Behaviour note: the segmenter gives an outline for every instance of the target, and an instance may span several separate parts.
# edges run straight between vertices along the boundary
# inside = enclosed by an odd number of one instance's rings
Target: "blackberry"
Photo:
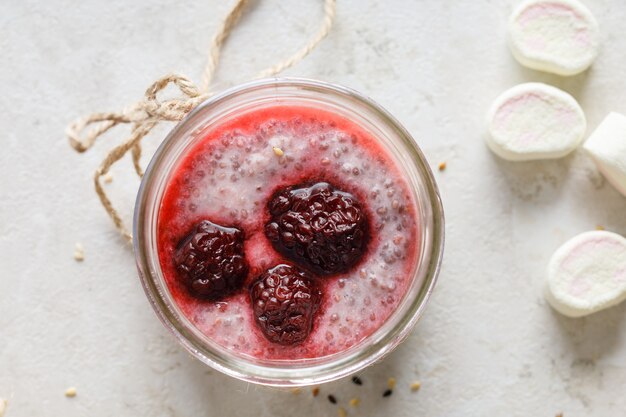
[[[237,228],[218,225],[208,220],[204,220],[195,225],[194,229],[180,241],[175,252],[174,261],[181,282],[187,287],[191,294],[199,298],[220,299],[238,289],[242,286],[248,272],[248,266],[244,257],[243,245],[244,239],[244,232]]]
[[[324,181],[309,186],[299,185],[280,190],[273,195],[268,204],[268,208],[271,217],[265,228],[265,234],[276,250],[296,263],[320,275],[327,275],[345,272],[358,263],[366,250],[369,237],[369,224],[367,214],[353,195],[339,190]]]
[[[305,272],[296,267],[284,264],[280,264],[262,273],[250,288],[250,295],[255,319],[266,338],[272,342],[284,345],[292,345],[305,341],[311,330],[314,316],[322,300],[322,293],[314,280]]]

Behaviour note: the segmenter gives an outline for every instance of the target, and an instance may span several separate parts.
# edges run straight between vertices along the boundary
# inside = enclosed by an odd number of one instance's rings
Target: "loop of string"
[[[93,146],[101,135],[120,124],[132,124],[131,134],[128,138],[109,152],[96,171],[93,179],[96,192],[103,206],[113,221],[117,229],[127,241],[132,242],[132,236],[105,191],[100,181],[101,177],[107,174],[112,166],[130,151],[134,168],[139,177],[144,176],[140,161],[142,152],[141,141],[161,122],[177,122],[183,119],[188,113],[213,94],[209,89],[219,62],[221,49],[250,0],[237,0],[234,6],[223,20],[210,44],[207,63],[203,73],[200,88],[186,77],[178,74],[169,74],[155,81],[146,91],[142,100],[119,112],[94,113],[86,117],[77,119],[68,126],[66,132],[71,146],[78,152],[85,152]],[[275,75],[292,66],[309,54],[330,31],[335,16],[336,0],[324,0],[324,16],[322,25],[317,32],[304,47],[288,58],[258,74],[256,78],[262,78]],[[157,94],[171,84],[176,86],[182,95],[177,98],[160,101]]]

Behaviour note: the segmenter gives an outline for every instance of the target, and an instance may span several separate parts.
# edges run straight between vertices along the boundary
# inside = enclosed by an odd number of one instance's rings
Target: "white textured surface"
[[[447,160],[447,171],[437,173],[447,213],[447,247],[440,281],[428,310],[411,336],[395,353],[363,374],[363,388],[344,381],[324,386],[318,399],[249,386],[201,366],[178,346],[151,312],[135,273],[132,253],[112,228],[92,190],[91,175],[104,153],[118,138],[113,135],[85,156],[73,153],[62,133],[68,120],[95,110],[115,110],[139,97],[152,80],[173,69],[199,79],[208,40],[229,4],[216,1],[58,1],[4,1],[0,6],[0,127],[0,349],[0,398],[10,399],[5,417],[58,416],[247,416],[336,415],[336,409],[321,396],[333,391],[343,404],[357,394],[363,401],[354,416],[555,416],[622,416],[626,407],[626,303],[583,319],[568,319],[554,312],[541,297],[546,266],[551,253],[570,237],[599,225],[626,235],[626,200],[598,174],[592,162],[579,151],[559,161],[512,163],[497,158],[484,146],[484,113],[493,99],[503,90],[522,81],[550,82],[574,95],[585,110],[592,130],[610,110],[626,113],[624,81],[626,7],[621,0],[590,0],[586,2],[601,24],[604,48],[590,72],[564,79],[524,69],[512,59],[506,45],[506,23],[516,1],[477,0],[464,2],[397,0],[393,2],[340,0],[337,25],[318,50],[287,74],[314,77],[346,84],[369,94],[395,114],[415,136],[433,165]],[[317,0],[292,1],[257,1],[227,46],[219,76],[222,85],[240,81],[291,52],[316,28],[322,11]],[[130,174],[130,160],[114,168],[113,195],[128,214],[137,184]],[[390,399],[380,398],[387,376],[398,378],[398,388]],[[85,262],[77,263],[72,256],[77,240],[85,245]],[[423,382],[421,391],[410,394],[407,384],[417,378]],[[63,396],[69,386],[78,388],[75,399]]]

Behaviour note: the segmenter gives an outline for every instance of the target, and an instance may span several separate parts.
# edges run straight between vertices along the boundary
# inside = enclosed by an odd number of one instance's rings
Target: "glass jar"
[[[144,175],[136,202],[133,229],[135,255],[140,277],[149,301],[160,319],[190,353],[204,363],[224,373],[249,382],[275,386],[298,386],[324,383],[351,374],[380,359],[394,349],[408,334],[420,317],[433,290],[441,263],[444,241],[444,216],[438,189],[426,159],[408,132],[385,110],[371,100],[348,88],[312,80],[287,78],[256,81],[234,87],[205,101],[194,110],[171,131],[153,157]],[[366,130],[388,150],[404,173],[417,205],[419,255],[408,290],[396,309],[380,328],[350,348],[325,357],[290,360],[266,360],[242,356],[216,343],[199,331],[183,314],[171,295],[162,273],[157,250],[157,220],[162,198],[169,178],[179,160],[209,126],[230,116],[252,108],[276,104],[321,106],[350,120]]]

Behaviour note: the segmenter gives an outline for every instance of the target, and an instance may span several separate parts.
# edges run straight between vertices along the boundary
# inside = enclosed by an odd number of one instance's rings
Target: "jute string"
[[[93,147],[99,137],[114,127],[121,124],[132,124],[131,133],[124,141],[109,152],[96,171],[93,179],[96,192],[104,208],[113,221],[117,229],[127,241],[132,241],[132,236],[101,184],[101,178],[107,174],[112,166],[129,152],[131,152],[134,169],[139,177],[143,177],[143,170],[140,164],[142,150],[141,142],[160,122],[177,122],[183,119],[188,113],[202,102],[214,94],[209,90],[219,63],[221,49],[250,0],[237,0],[234,6],[221,23],[209,47],[207,64],[203,72],[200,88],[188,78],[178,74],[169,74],[155,81],[146,91],[142,100],[119,112],[94,113],[86,117],[77,119],[68,126],[66,132],[71,146],[78,152],[82,153]],[[321,27],[305,46],[286,59],[258,74],[256,78],[262,78],[275,75],[292,66],[308,55],[329,32],[332,26],[335,15],[336,0],[324,0],[324,17]],[[157,94],[171,84],[175,85],[183,95],[173,99],[159,100]]]

